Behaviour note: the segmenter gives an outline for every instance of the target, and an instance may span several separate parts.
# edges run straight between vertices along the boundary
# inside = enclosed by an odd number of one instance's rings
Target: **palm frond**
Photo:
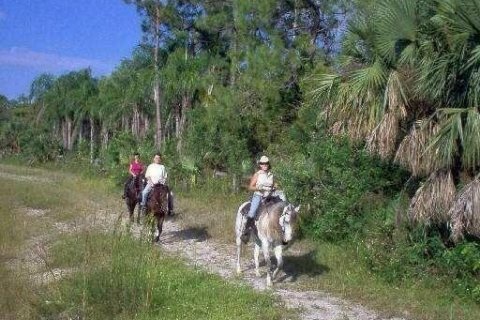
[[[385,92],[385,105],[388,105],[388,109],[398,114],[401,119],[405,119],[406,115],[406,106],[408,106],[408,100],[406,86],[403,82],[405,81],[401,75],[398,71],[395,70],[390,72]]]
[[[464,137],[462,121],[462,116],[466,109],[450,108],[446,109],[440,109],[438,113],[440,119],[438,124],[439,126],[439,131],[431,140],[426,150],[434,150],[442,166],[451,168],[454,164],[455,157],[458,153],[459,142],[464,145]]]
[[[377,92],[383,88],[384,88],[387,80],[387,75],[385,71],[385,67],[381,61],[378,58],[373,64],[357,70],[353,71],[350,77],[350,82],[355,93],[366,95],[370,92]]]
[[[398,135],[399,129],[399,113],[391,111],[386,113],[383,119],[377,127],[373,131],[367,139],[366,148],[368,152],[377,154],[383,159],[388,159],[392,154],[395,150],[396,145],[395,144]]]
[[[464,131],[462,161],[464,168],[474,169],[480,164],[480,114],[476,108],[470,108],[467,113],[466,122]]]
[[[408,46],[415,43],[418,28],[417,23],[417,0],[384,0],[379,2],[374,19],[377,32],[376,31],[375,43],[376,47],[384,59],[390,62],[394,62],[404,49]],[[413,48],[411,45],[410,50]]]
[[[404,137],[397,150],[394,160],[397,163],[407,168],[411,172],[413,176],[420,176],[427,175],[441,167],[437,157],[437,150],[433,148],[427,149],[428,141],[439,131],[439,127],[430,119],[423,119],[413,124],[408,135]]]
[[[479,66],[480,64],[480,45],[477,45],[470,53],[470,57],[467,62],[467,63],[464,68],[466,69],[470,68],[475,65]]]
[[[450,222],[451,230],[451,237],[455,243],[456,242],[463,238],[465,234],[474,235],[472,236],[480,237],[480,181],[478,176],[460,191],[448,213],[451,218]]]
[[[456,190],[450,171],[437,171],[432,173],[422,186],[417,190],[414,197],[412,199],[407,214],[410,220],[415,223],[430,224],[440,224],[449,221],[449,210],[450,205],[454,199]]]

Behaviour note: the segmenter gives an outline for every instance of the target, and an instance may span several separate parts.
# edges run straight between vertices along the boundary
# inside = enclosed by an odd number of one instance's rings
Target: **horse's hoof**
[[[239,268],[237,268],[236,272],[238,273],[236,274],[241,274],[242,272],[243,271]]]
[[[154,240],[155,243],[158,243],[159,241],[159,236],[156,236]]]
[[[261,273],[258,271],[256,271],[255,274],[257,277],[261,277]]]

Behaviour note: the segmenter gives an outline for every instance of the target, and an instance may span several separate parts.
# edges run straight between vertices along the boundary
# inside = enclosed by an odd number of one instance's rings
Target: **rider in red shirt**
[[[140,162],[139,157],[139,153],[134,153],[134,158],[132,162],[130,163],[129,168],[129,177],[126,182],[124,188],[124,195],[121,197],[124,199],[126,198],[129,185],[133,182],[134,178],[144,172],[144,165]]]

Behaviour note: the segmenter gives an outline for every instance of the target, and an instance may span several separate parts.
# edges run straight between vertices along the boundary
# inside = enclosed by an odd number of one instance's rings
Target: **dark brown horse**
[[[131,177],[129,182],[125,186],[125,200],[129,213],[130,221],[133,222],[134,220],[134,214],[135,208],[138,203],[137,216],[137,223],[141,222],[140,221],[141,209],[140,211],[141,193],[143,189],[143,184],[144,178],[143,173],[135,177]]]
[[[163,224],[165,217],[169,211],[168,203],[169,197],[169,189],[166,185],[158,184],[152,188],[147,200],[146,211],[146,215],[152,213],[155,218],[158,230],[158,234],[153,241],[158,242],[162,232]]]

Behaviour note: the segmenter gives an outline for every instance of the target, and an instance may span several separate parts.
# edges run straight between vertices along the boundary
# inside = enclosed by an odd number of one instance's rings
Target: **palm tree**
[[[354,20],[349,25],[342,52],[340,73],[321,74],[311,79],[316,87],[310,94],[310,103],[321,103],[327,105],[322,114],[334,133],[347,133],[352,139],[365,140],[367,149],[385,159],[392,159],[410,170],[414,176],[429,177],[413,197],[408,213],[414,221],[429,223],[443,223],[451,219],[453,215],[451,208],[455,193],[454,182],[467,175],[470,182],[480,166],[480,116],[478,107],[480,88],[480,0],[465,1],[457,0],[438,1],[430,0],[382,0],[369,5],[366,11],[360,10]],[[457,198],[456,202],[474,201],[465,196]],[[478,221],[475,230],[480,230],[480,219],[476,218],[468,222]],[[480,217],[480,210],[468,216]]]

